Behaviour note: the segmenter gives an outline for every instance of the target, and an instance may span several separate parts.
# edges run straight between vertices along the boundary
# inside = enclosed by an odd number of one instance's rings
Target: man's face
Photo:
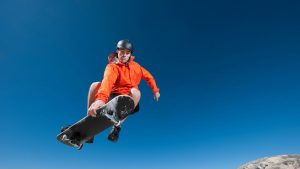
[[[131,55],[131,51],[127,49],[118,49],[117,52],[119,61],[122,63],[126,63],[129,59]]]

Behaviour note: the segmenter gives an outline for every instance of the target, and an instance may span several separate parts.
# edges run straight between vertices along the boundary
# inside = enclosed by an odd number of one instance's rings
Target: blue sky
[[[2,134],[1,141],[0,166],[7,169],[58,168],[121,168],[175,168],[231,169],[258,158],[281,154],[299,154],[299,133],[300,65],[300,44],[299,1],[253,1],[249,2],[233,1],[157,1],[90,1],[76,0],[58,1],[32,0],[28,1],[16,0],[2,0],[0,4],[0,86],[1,90],[0,105],[1,118],[0,129]],[[107,131],[97,136],[94,144],[85,146],[81,152],[61,144],[54,139],[62,125],[74,123],[85,115],[88,89],[91,82],[101,80],[106,63],[106,56],[113,51],[118,40],[127,38],[131,40],[135,47],[136,60],[153,74],[161,91],[161,100],[154,103],[151,91],[144,81],[140,86],[142,95],[140,112],[127,120],[123,127],[119,142],[115,144],[106,141]]]

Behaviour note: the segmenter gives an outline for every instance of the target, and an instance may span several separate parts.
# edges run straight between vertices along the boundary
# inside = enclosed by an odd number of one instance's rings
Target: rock
[[[239,169],[300,169],[300,155],[280,155],[276,156],[263,158],[253,161],[250,162],[238,168]]]

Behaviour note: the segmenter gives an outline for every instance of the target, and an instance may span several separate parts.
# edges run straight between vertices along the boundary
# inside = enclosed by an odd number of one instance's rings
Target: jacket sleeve
[[[106,67],[101,85],[97,92],[96,96],[96,100],[101,100],[107,103],[111,92],[114,85],[116,81],[118,76],[118,72],[116,68],[111,64],[108,64]]]
[[[157,86],[154,78],[150,73],[150,72],[146,70],[146,69],[141,66],[142,73],[142,77],[150,87],[151,88],[153,93],[156,94],[154,93],[159,92],[159,88]]]

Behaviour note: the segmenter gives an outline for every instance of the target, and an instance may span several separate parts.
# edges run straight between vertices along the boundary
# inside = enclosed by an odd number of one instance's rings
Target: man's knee
[[[99,82],[93,82],[90,86],[90,90],[93,91],[99,87],[100,87],[101,83]]]
[[[131,95],[134,97],[140,98],[141,94],[141,93],[138,89],[134,88],[132,88],[131,91]]]

